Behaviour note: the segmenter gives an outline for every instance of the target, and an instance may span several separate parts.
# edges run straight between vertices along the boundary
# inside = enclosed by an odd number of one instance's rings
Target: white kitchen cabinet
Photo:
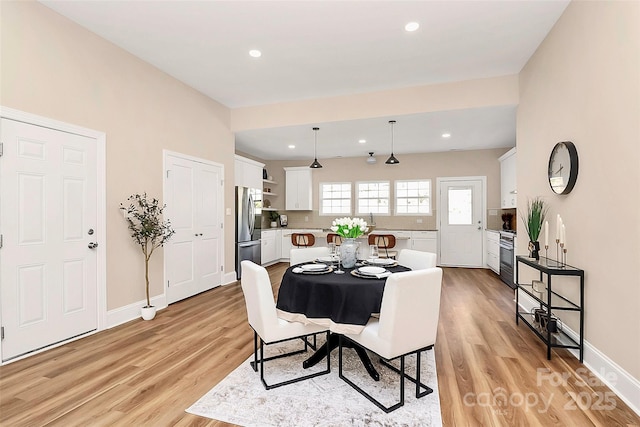
[[[500,274],[500,249],[499,244],[500,236],[499,231],[487,230],[486,234],[487,248],[487,266],[495,272],[496,274]]]
[[[516,149],[515,147],[499,158],[501,175],[501,208],[516,208],[517,202],[516,162]]]
[[[276,230],[262,230],[261,235],[261,261],[262,265],[270,264],[274,262],[280,258],[280,253],[277,252],[276,235]]]
[[[307,167],[289,167],[284,168],[286,173],[286,189],[285,210],[312,210],[312,170]]]
[[[415,250],[429,252],[437,254],[437,231],[411,231],[411,248]]]
[[[235,155],[235,185],[237,186],[258,189],[262,190],[263,186],[263,172],[264,164],[241,156]]]

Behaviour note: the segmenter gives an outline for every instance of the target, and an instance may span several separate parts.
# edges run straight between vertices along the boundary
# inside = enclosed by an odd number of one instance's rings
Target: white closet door
[[[171,154],[166,154],[165,191],[166,214],[176,232],[165,247],[165,269],[167,277],[167,302],[172,303],[210,289],[221,284],[222,274],[222,192],[222,167]]]

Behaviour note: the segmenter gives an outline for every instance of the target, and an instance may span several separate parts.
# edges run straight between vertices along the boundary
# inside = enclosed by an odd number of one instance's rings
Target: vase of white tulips
[[[352,268],[355,266],[357,259],[358,244],[355,239],[368,231],[367,222],[360,218],[353,218],[345,217],[343,218],[339,218],[333,221],[331,230],[339,235],[344,239],[340,247],[340,259],[344,268]]]

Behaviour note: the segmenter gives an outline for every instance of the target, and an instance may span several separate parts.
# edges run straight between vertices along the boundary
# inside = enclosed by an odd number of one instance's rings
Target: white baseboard
[[[107,329],[111,328],[141,317],[140,309],[146,305],[146,300],[136,302],[107,312]],[[167,304],[165,295],[163,294],[150,299],[151,304],[159,310],[166,308]]]
[[[625,370],[585,339],[583,351],[583,364],[601,381],[606,385],[637,414],[640,415],[640,381],[632,376]],[[519,305],[524,311],[531,312],[532,308],[536,308],[540,305],[527,294],[520,292],[519,299]],[[563,331],[578,343],[580,335],[566,325],[563,325]],[[579,351],[574,349],[568,349],[577,359],[579,356]]]
[[[237,281],[237,275],[235,269],[234,271],[225,273],[222,279],[222,285],[228,285],[233,283]]]

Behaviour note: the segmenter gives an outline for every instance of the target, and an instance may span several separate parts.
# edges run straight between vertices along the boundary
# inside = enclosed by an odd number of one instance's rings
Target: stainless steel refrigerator
[[[259,265],[261,264],[261,244],[260,240],[261,226],[261,190],[243,187],[236,187],[236,267],[237,279],[241,279],[241,261],[246,260],[250,260]]]

